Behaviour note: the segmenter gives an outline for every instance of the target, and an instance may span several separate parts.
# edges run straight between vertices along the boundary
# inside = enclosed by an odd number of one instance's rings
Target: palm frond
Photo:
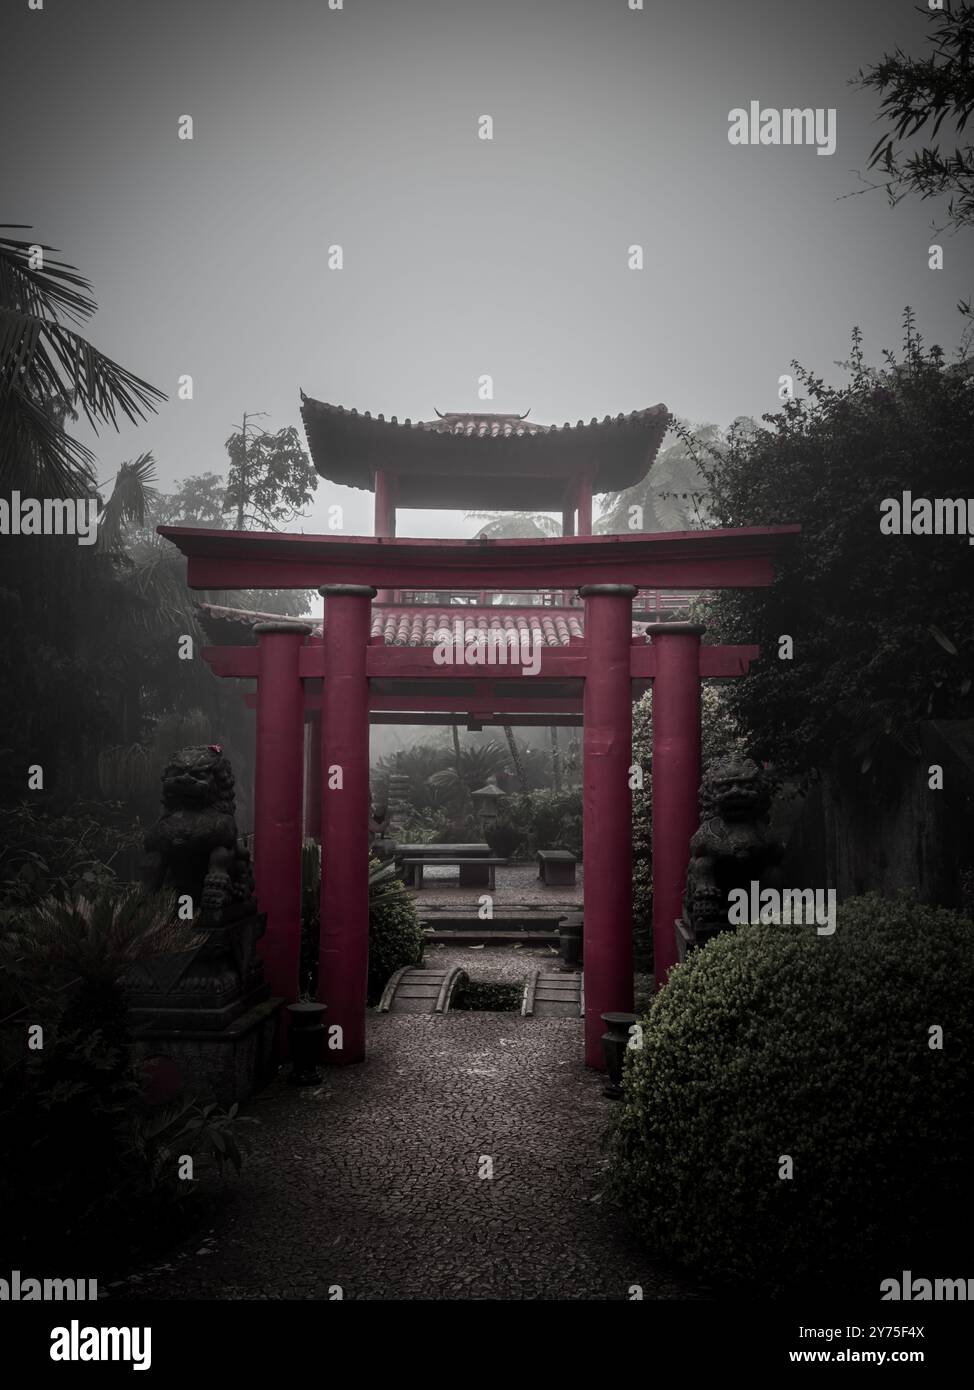
[[[92,452],[66,434],[63,417],[51,403],[68,401],[79,407],[93,429],[108,423],[117,429],[121,416],[136,424],[166,398],[162,392],[95,349],[81,334],[59,321],[58,315],[78,323],[90,318],[97,306],[89,293],[90,285],[73,267],[45,257],[42,267],[31,266],[31,242],[0,236],[0,483],[7,485],[32,472],[44,486],[37,490],[72,495],[92,484]]]

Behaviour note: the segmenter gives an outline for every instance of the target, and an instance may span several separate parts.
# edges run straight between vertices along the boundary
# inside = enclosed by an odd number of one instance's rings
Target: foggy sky
[[[870,361],[900,342],[903,304],[914,306],[924,336],[953,352],[962,329],[954,304],[970,293],[970,233],[943,236],[945,270],[926,266],[937,204],[912,201],[890,210],[881,191],[850,198],[876,137],[876,95],[855,90],[846,81],[899,42],[919,53],[924,27],[912,0],[647,2],[641,13],[618,0],[349,0],[337,12],[323,0],[50,0],[36,13],[22,0],[3,0],[0,97],[4,136],[4,218],[27,225],[92,280],[100,311],[85,333],[102,349],[172,397],[144,426],[98,437],[99,479],[109,479],[122,460],[152,449],[164,488],[183,475],[227,469],[223,442],[245,411],[268,411],[267,428],[299,423],[299,393],[388,416],[431,418],[434,410],[516,410],[558,424],[665,403],[680,417],[720,423],[777,409],[778,379],[794,356],[829,378],[859,323]],[[728,112],[753,100],[775,107],[836,107],[838,144],[831,158],[806,147],[734,147],[727,142]],[[371,495],[322,484],[304,530],[323,530],[326,504],[342,501],[349,534],[371,534]],[[399,535],[473,534],[459,513],[400,513]],[[195,400],[174,399],[179,374],[194,376]],[[326,248],[341,243],[346,268],[328,272]],[[629,244],[644,245],[645,270],[627,269]],[[495,400],[477,401],[480,374],[494,376]],[[180,115],[193,115],[194,140],[176,138]],[[476,138],[480,115],[493,116],[493,142]]]

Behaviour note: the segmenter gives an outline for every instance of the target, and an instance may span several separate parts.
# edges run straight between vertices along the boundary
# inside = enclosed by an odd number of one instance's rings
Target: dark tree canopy
[[[880,532],[881,505],[885,498],[972,498],[974,494],[970,468],[974,435],[974,381],[964,367],[947,366],[940,348],[925,349],[908,313],[906,345],[899,360],[889,353],[882,371],[865,367],[859,333],[855,332],[847,385],[835,388],[794,363],[806,395],[787,402],[780,414],[765,416],[766,429],[730,432],[724,450],[702,458],[716,525],[741,526],[799,522],[803,536],[770,590],[721,592],[707,616],[711,640],[761,643],[762,658],[747,678],[732,683],[730,698],[749,736],[753,754],[803,774],[832,765],[861,772],[895,751],[915,753],[919,719],[970,716],[974,661],[974,553],[966,535],[891,535]],[[793,658],[780,659],[780,638],[793,638]]]
[[[241,530],[249,527],[275,529],[289,522],[310,504],[318,483],[318,475],[293,425],[272,433],[247,423],[246,416],[243,428],[229,437],[226,446],[230,461],[223,509],[236,512],[235,528]]]

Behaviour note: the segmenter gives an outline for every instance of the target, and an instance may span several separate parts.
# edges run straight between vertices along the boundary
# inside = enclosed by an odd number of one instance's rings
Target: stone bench
[[[441,856],[487,857],[491,857],[491,848],[485,841],[474,843],[434,843],[430,844],[420,843],[415,844],[397,843],[395,847],[395,858],[400,859],[407,857],[425,857],[430,859]]]
[[[404,856],[403,863],[408,880],[412,877],[412,887],[418,890],[423,887],[423,871],[426,866],[459,865],[459,887],[486,887],[493,891],[495,887],[495,870],[497,865],[506,866],[509,862],[506,858],[456,855],[452,856],[438,854],[430,856],[424,855]]]
[[[572,852],[560,850],[540,850],[536,852],[539,865],[539,876],[546,886],[570,886],[576,883],[576,857]]]

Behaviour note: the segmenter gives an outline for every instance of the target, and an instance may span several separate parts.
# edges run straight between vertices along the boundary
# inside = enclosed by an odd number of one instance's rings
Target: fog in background
[[[439,410],[531,410],[532,420],[561,423],[633,410],[660,402],[694,423],[777,410],[778,379],[794,357],[830,378],[858,323],[871,361],[900,343],[902,306],[913,305],[923,335],[952,352],[963,328],[954,305],[971,290],[963,240],[944,235],[945,270],[927,269],[936,204],[911,201],[891,210],[881,191],[850,198],[876,138],[876,95],[852,89],[846,80],[899,43],[920,53],[925,27],[911,0],[647,2],[641,13],[619,0],[347,0],[338,12],[322,0],[48,0],[42,12],[6,0],[2,19],[3,217],[27,225],[92,280],[100,311],[85,332],[97,346],[168,393],[171,401],[143,426],[98,438],[99,479],[109,480],[122,460],[151,449],[166,490],[184,475],[227,470],[224,442],[245,411],[267,411],[266,428],[299,423],[299,391],[344,406],[425,420]],[[837,108],[837,152],[824,158],[811,147],[731,147],[727,112],[754,99],[764,106]],[[372,533],[371,495],[322,483],[311,514],[292,529],[327,530],[326,505],[342,502],[348,534]],[[477,526],[456,512],[401,512],[399,535],[471,535]],[[178,376],[193,374],[195,400],[175,400]],[[645,270],[626,268],[630,244],[643,244]],[[327,270],[329,244],[344,247],[344,270]],[[480,374],[494,377],[494,401],[477,400]],[[493,117],[494,141],[477,139],[479,116]],[[194,140],[176,138],[181,115],[193,116]]]

